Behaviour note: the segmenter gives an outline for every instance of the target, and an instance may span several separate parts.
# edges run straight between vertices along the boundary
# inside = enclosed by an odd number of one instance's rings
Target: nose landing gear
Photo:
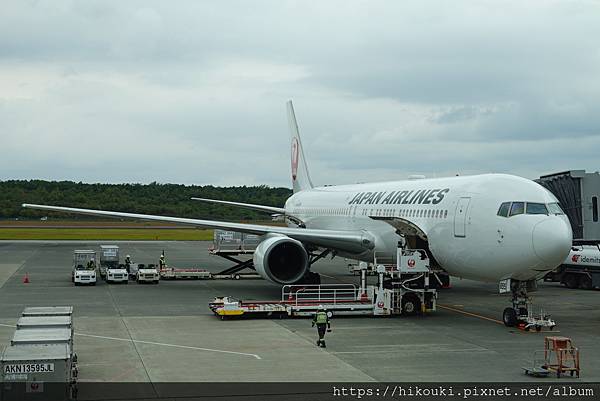
[[[528,315],[528,309],[531,304],[531,300],[528,295],[528,290],[535,291],[537,287],[535,280],[526,281],[510,280],[510,278],[504,286],[504,288],[509,288],[512,295],[512,307],[505,308],[503,312],[503,321],[506,326],[511,327],[517,326],[519,323],[524,322]],[[500,292],[509,292],[507,291],[502,291],[503,286],[501,281]]]
[[[556,323],[550,317],[541,311],[539,316],[531,314],[532,304],[531,299],[528,295],[528,291],[533,291],[537,290],[537,285],[536,280],[522,281],[507,279],[500,282],[500,292],[503,293],[510,289],[512,297],[512,307],[505,308],[503,312],[503,323],[508,327],[520,327],[527,331],[533,329],[539,332],[544,326],[552,330]]]

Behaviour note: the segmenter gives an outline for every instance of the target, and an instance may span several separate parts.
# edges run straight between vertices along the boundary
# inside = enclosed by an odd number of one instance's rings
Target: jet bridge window
[[[535,203],[527,202],[526,207],[526,214],[548,214],[548,210],[545,204],[541,203]]]
[[[598,198],[595,196],[593,196],[592,199],[592,208],[593,222],[598,222]]]
[[[505,202],[501,204],[497,214],[498,216],[507,217],[510,209],[510,202]]]
[[[510,216],[519,215],[519,214],[523,214],[525,210],[525,202],[513,202],[511,206],[510,212]]]

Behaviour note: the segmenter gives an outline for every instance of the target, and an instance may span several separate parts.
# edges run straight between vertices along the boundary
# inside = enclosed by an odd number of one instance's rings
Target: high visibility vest
[[[316,324],[326,324],[328,320],[328,318],[326,312],[317,312],[316,317]]]

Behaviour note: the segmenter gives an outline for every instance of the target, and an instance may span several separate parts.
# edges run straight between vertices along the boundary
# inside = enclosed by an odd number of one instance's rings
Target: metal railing
[[[304,303],[318,303],[335,304],[344,302],[355,301],[360,297],[359,290],[354,284],[328,284],[326,285],[286,285],[282,287],[282,302],[296,305]]]
[[[256,235],[230,231],[218,230],[214,231],[213,245],[212,250],[215,251],[246,251],[244,252],[254,251],[260,242],[260,238]]]

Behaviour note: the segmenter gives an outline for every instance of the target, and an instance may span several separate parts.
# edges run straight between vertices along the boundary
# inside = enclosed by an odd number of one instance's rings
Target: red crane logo
[[[293,180],[296,180],[297,176],[297,172],[299,159],[299,146],[298,141],[296,137],[294,137],[293,139],[292,137],[291,152],[291,162],[292,176]]]

